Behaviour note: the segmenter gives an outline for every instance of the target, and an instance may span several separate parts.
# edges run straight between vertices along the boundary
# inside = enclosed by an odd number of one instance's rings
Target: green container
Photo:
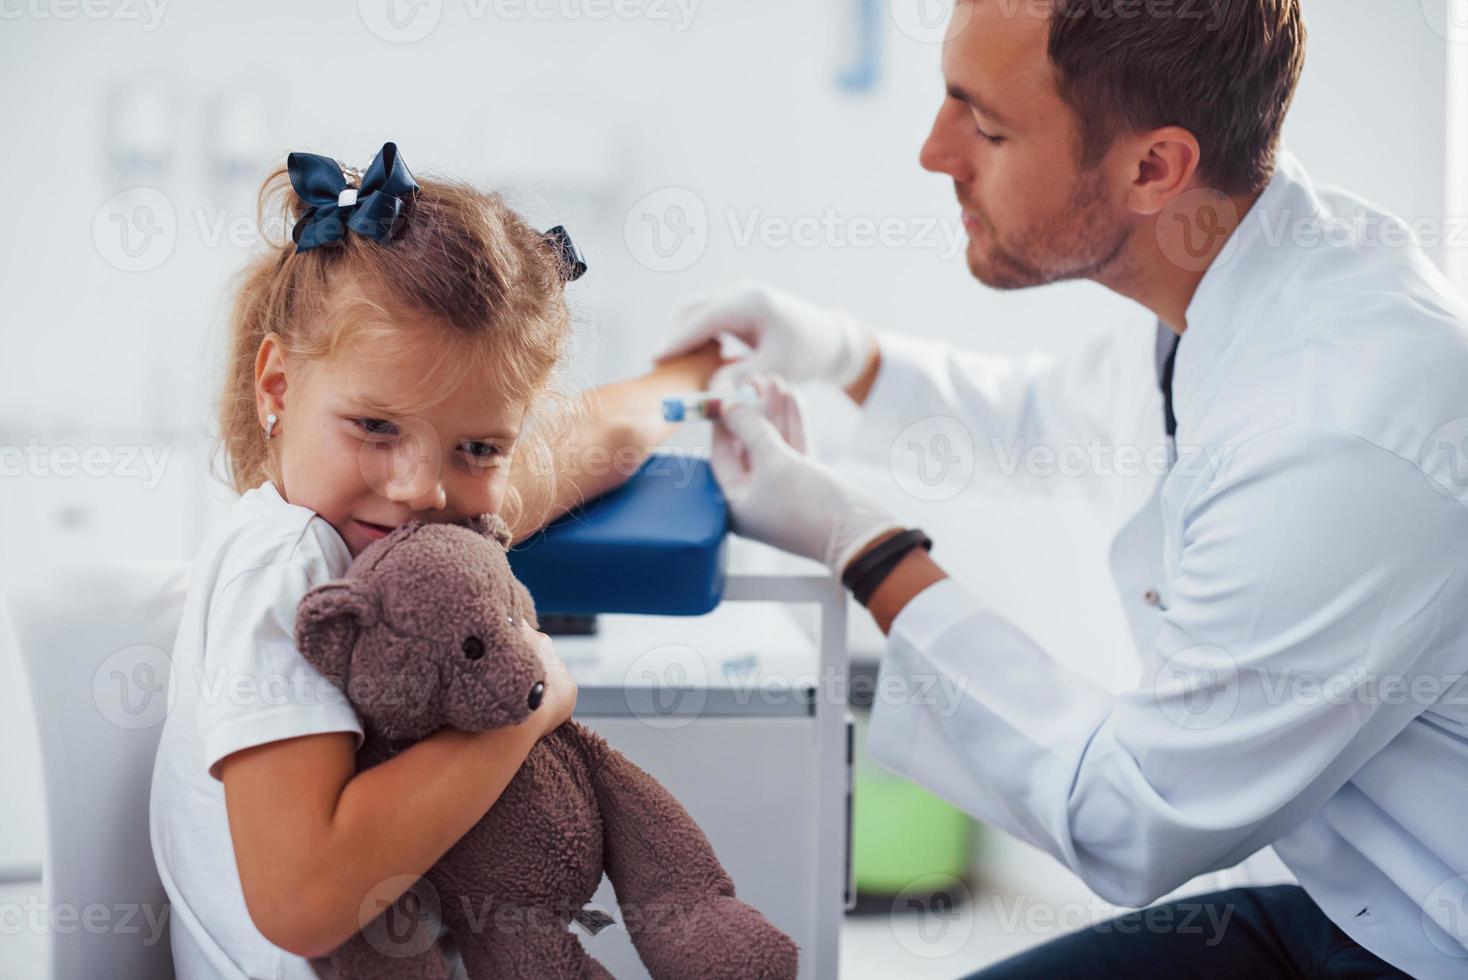
[[[948,876],[967,883],[971,877],[972,859],[979,828],[969,816],[928,790],[877,765],[866,754],[865,747],[870,711],[853,708],[855,743],[853,803],[853,871],[858,898],[887,899],[903,892],[918,879],[931,875]]]

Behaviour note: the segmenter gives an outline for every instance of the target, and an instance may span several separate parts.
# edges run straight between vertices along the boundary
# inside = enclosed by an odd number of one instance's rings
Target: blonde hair
[[[339,242],[298,253],[288,231],[309,205],[298,197],[283,166],[266,178],[259,195],[259,220],[270,247],[241,271],[231,309],[226,373],[218,405],[219,432],[215,452],[223,457],[223,479],[240,494],[268,479],[280,483],[274,443],[265,442],[257,413],[255,365],[265,335],[275,333],[288,360],[308,363],[381,336],[405,316],[428,321],[454,341],[434,372],[421,380],[422,394],[451,390],[473,373],[500,395],[533,405],[515,452],[515,466],[528,465],[551,479],[554,435],[572,422],[577,403],[550,383],[570,337],[570,316],[563,297],[562,255],[495,194],[453,180],[416,178],[421,189],[407,198],[390,242],[380,244],[349,231]],[[513,525],[523,504],[512,487],[504,510]],[[276,239],[268,235],[270,228],[285,230]]]

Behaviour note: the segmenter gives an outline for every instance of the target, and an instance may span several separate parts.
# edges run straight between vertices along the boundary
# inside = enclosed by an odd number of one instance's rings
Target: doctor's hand
[[[823,563],[838,579],[850,561],[878,537],[903,527],[876,501],[849,486],[834,470],[805,454],[806,438],[799,402],[783,379],[757,374],[747,380],[760,396],[759,407],[736,403],[726,406],[714,429],[711,466],[730,506],[732,528],[736,533]]]
[[[847,312],[826,309],[760,283],[745,282],[683,310],[677,317],[675,338],[657,357],[658,362],[682,354],[726,333],[734,335],[753,349],[750,354],[720,369],[710,381],[709,388],[735,387],[748,375],[763,372],[776,373],[793,382],[817,380],[848,387],[864,374],[876,353],[876,337]]]

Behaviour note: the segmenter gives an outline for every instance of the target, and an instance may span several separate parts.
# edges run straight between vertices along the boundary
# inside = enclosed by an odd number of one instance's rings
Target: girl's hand
[[[540,659],[545,678],[545,689],[541,704],[531,714],[524,724],[533,726],[539,738],[556,729],[571,717],[577,699],[578,689],[575,681],[554,649],[553,642],[549,636],[533,629],[527,623],[524,628],[532,635],[533,646]]]

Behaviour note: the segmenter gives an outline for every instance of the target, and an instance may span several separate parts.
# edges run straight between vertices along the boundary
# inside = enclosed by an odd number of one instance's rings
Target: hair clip
[[[587,272],[587,265],[583,255],[574,243],[564,226],[556,226],[542,234],[542,238],[554,248],[559,257],[563,282],[575,281]]]
[[[295,224],[291,234],[299,252],[340,241],[348,229],[382,244],[389,243],[406,197],[420,189],[399,154],[395,143],[387,142],[381,149],[364,172],[341,164],[333,159],[315,154],[292,152],[288,157],[288,170],[291,182],[297,193],[310,206]],[[349,183],[348,176],[356,178],[356,184]]]

